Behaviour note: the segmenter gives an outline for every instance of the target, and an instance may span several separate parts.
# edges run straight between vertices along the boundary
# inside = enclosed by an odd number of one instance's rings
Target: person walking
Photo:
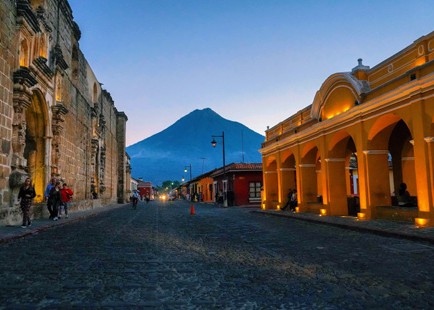
[[[293,194],[293,190],[291,189],[289,189],[287,196],[287,201],[285,205],[281,208],[282,212],[284,209],[285,211],[287,207],[290,206],[291,202],[292,194]]]
[[[294,189],[291,196],[290,203],[290,210],[293,212],[295,212],[296,208],[298,204],[297,196],[297,192],[296,189]]]
[[[60,181],[56,181],[54,187],[50,190],[48,198],[47,205],[51,205],[52,215],[52,219],[55,221],[59,220],[58,219],[58,209],[62,202],[61,197],[60,189],[61,183]]]
[[[68,218],[68,203],[70,202],[73,195],[73,191],[68,187],[66,183],[63,183],[63,185],[61,189],[60,189],[62,205],[63,208],[64,209],[65,217]],[[61,218],[61,210],[62,208],[59,208],[59,213],[58,217]]]
[[[57,217],[57,213],[55,214],[53,213],[53,209],[51,203],[51,202],[49,199],[50,192],[55,186],[57,180],[55,179],[57,178],[52,177],[44,192],[44,197],[47,204],[47,208],[50,214],[49,219],[53,219],[56,215]]]
[[[20,201],[20,207],[23,215],[22,228],[26,228],[31,225],[31,220],[30,211],[33,199],[36,195],[35,189],[31,183],[31,179],[28,176],[25,180],[24,184],[20,187],[20,192],[19,190],[18,198]]]

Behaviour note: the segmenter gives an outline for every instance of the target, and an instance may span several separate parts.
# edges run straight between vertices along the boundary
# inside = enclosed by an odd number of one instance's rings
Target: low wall
[[[396,221],[407,222],[414,223],[414,219],[418,216],[418,211],[417,207],[408,207],[388,206],[378,206],[375,208],[374,219],[380,219]]]

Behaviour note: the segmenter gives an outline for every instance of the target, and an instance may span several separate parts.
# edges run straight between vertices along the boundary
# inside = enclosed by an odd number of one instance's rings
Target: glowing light
[[[262,204],[262,209],[265,210],[266,206],[265,208],[265,203]]]
[[[299,207],[295,207],[295,212],[298,213],[300,212],[300,208]]]
[[[415,218],[415,224],[418,228],[427,227],[429,226],[429,221],[430,223],[429,219],[423,218]]]
[[[327,209],[320,209],[320,216],[326,216],[327,214]]]
[[[358,214],[357,212],[357,218],[360,220],[366,220],[367,218],[366,213],[359,212]]]

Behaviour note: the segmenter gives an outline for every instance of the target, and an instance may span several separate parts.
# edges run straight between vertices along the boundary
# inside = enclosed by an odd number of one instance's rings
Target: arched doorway
[[[359,211],[358,194],[358,175],[357,152],[353,138],[345,131],[340,131],[331,138],[329,146],[328,158],[326,159],[328,175],[327,177],[329,202],[331,215],[349,215],[356,216]]]
[[[368,137],[368,145],[370,149],[367,153],[367,158],[369,178],[368,183],[371,206],[384,206],[397,205],[396,194],[401,183],[405,183],[410,194],[416,199],[416,188],[413,141],[412,135],[410,130],[406,123],[398,116],[393,114],[389,114],[379,118],[372,127]],[[385,197],[382,199],[377,199],[374,197]]]
[[[296,162],[294,154],[291,154],[285,158],[281,165],[281,207],[287,203],[288,197],[288,192],[297,189],[296,174]]]
[[[48,178],[46,167],[46,129],[47,119],[46,104],[41,94],[37,93],[33,93],[31,105],[26,110],[26,140],[24,152],[24,157],[27,161],[27,169],[33,181],[37,195],[35,198],[35,202],[42,202],[44,198],[44,194],[45,184]]]

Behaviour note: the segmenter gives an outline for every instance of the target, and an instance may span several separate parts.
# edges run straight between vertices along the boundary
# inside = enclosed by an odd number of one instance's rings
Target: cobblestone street
[[[434,248],[432,244],[381,236],[286,218],[253,213],[249,208],[223,208],[202,204],[195,205],[196,215],[190,215],[190,205],[185,202],[152,202],[148,205],[140,202],[137,210],[124,206],[15,240],[0,244],[0,301],[0,309],[93,309],[97,308],[114,309],[378,309],[432,309],[434,305]]]

